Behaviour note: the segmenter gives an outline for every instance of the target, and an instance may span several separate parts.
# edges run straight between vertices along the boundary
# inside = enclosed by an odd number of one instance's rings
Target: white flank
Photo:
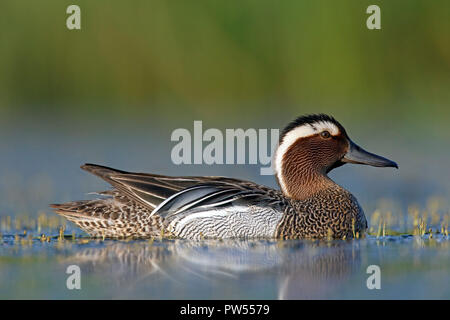
[[[222,218],[228,216],[229,216],[230,212],[223,210],[209,210],[211,211],[206,211],[190,214],[181,218],[182,219],[176,219],[169,224],[169,229],[174,229],[175,234],[179,234],[179,233],[184,226],[191,221],[197,219],[206,219],[211,218],[215,219]]]
[[[301,126],[295,128],[288,132],[284,137],[275,154],[275,171],[280,184],[282,190],[285,194],[289,196],[282,174],[283,157],[287,151],[298,139],[303,138],[314,135],[326,130],[332,135],[335,136],[339,134],[339,130],[337,126],[333,123],[326,121],[320,121],[310,124],[305,124]]]

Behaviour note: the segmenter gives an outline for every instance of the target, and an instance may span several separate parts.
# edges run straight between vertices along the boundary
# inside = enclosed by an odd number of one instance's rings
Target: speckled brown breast
[[[335,239],[352,238],[357,235],[362,236],[367,227],[367,222],[363,212],[356,199],[353,195],[337,185],[322,191],[312,197],[305,200],[290,200],[290,205],[280,222],[276,231],[275,237],[285,239],[312,238],[326,238],[330,237]]]

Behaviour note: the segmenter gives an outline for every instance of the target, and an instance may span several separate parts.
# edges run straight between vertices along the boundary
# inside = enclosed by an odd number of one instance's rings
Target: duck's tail
[[[162,224],[159,216],[150,217],[148,212],[143,212],[145,209],[133,203],[124,203],[115,198],[111,198],[77,201],[60,204],[52,204],[50,205],[57,214],[61,215],[69,220],[93,237],[108,238],[149,238],[159,236],[161,232],[161,228]],[[101,194],[106,194],[109,192],[105,192]]]

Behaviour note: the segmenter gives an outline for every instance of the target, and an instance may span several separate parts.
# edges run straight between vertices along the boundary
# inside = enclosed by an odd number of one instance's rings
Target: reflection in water
[[[309,299],[313,298],[317,299],[327,297],[338,289],[342,284],[347,282],[352,274],[356,271],[360,269],[361,260],[360,258],[359,243],[355,242],[347,243],[335,242],[324,246],[320,246],[316,244],[311,248],[306,248],[292,252],[289,256],[288,263],[284,263],[283,267],[286,268],[285,276],[280,287],[278,298],[283,299]]]
[[[104,245],[79,250],[64,260],[64,264],[71,263],[79,265],[85,274],[111,279],[113,285],[124,290],[134,290],[137,284],[145,286],[152,290],[161,285],[161,278],[177,286],[182,286],[186,282],[203,282],[210,286],[210,290],[219,290],[218,282],[232,284],[239,290],[248,279],[265,283],[274,282],[273,292],[268,294],[268,298],[290,299],[313,298],[325,298],[338,289],[360,266],[361,262],[358,242],[335,241],[331,242],[291,241],[209,241],[195,242],[183,240],[174,240],[159,242],[104,242]]]

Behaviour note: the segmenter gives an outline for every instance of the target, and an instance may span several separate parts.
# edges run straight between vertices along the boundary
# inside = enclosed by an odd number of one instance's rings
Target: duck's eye
[[[321,132],[321,137],[325,139],[329,139],[331,136],[331,135],[328,131],[325,131]]]

